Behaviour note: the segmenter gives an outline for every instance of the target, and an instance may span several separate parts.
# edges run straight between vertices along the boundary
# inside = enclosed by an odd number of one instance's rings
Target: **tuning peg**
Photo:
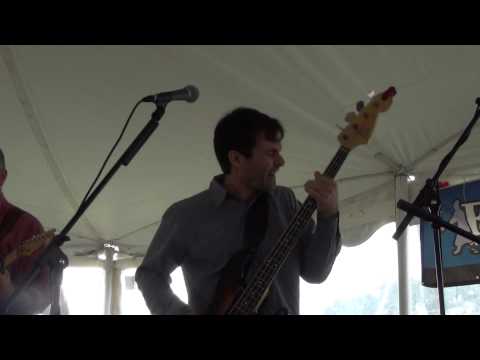
[[[363,109],[365,105],[363,101],[358,101],[360,102],[357,102],[356,106],[356,110],[359,112]]]

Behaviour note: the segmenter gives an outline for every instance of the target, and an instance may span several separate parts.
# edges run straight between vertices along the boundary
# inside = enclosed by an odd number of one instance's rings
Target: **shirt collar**
[[[223,185],[224,176],[225,175],[221,174],[216,176],[211,180],[209,188],[209,191],[215,206],[216,207],[218,207],[225,199],[227,195],[227,192]]]
[[[225,175],[221,174],[219,175],[214,176],[210,183],[209,190],[212,199],[215,207],[219,206],[230,196],[226,190],[223,184]],[[272,193],[272,190],[269,190],[268,193],[271,197]]]

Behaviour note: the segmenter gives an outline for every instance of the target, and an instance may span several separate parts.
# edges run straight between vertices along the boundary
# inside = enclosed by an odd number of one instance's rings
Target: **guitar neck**
[[[249,314],[255,312],[263,299],[264,295],[268,289],[279,270],[297,244],[301,233],[311,218],[317,206],[315,200],[310,196],[308,196],[268,256],[244,290],[233,304],[228,314]],[[326,169],[324,175],[331,178],[335,177],[348,155],[350,150],[342,145]]]

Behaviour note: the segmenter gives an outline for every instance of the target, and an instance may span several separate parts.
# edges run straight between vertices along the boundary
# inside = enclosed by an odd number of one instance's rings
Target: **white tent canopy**
[[[105,243],[113,243],[123,252],[141,256],[146,250],[164,212],[172,203],[205,189],[214,174],[220,173],[214,154],[212,142],[214,125],[222,115],[238,106],[251,106],[279,118],[286,128],[283,152],[288,164],[279,172],[279,183],[293,188],[300,200],[304,199],[303,185],[315,170],[323,171],[339,147],[337,125],[343,126],[345,114],[354,110],[356,101],[367,100],[372,91],[381,92],[393,84],[398,92],[391,109],[380,116],[373,136],[368,145],[357,148],[351,153],[337,176],[341,203],[341,229],[346,247],[361,244],[381,225],[395,220],[395,179],[400,174],[414,174],[418,180],[409,185],[410,197],[414,197],[426,178],[434,173],[440,160],[453,145],[473,115],[478,89],[480,47],[476,46],[1,46],[0,51],[0,96],[2,116],[0,146],[5,153],[9,175],[4,191],[8,199],[36,215],[45,226],[61,230],[73,215],[113,144],[134,104],[144,96],[193,84],[201,90],[199,100],[192,104],[177,102],[170,104],[157,130],[127,168],[123,166],[69,234],[72,240],[63,246],[68,255],[102,249]],[[454,182],[477,177],[480,169],[480,151],[477,126],[469,140],[456,155],[443,178]],[[106,173],[150,118],[154,105],[142,104],[135,114],[123,140],[106,169]]]

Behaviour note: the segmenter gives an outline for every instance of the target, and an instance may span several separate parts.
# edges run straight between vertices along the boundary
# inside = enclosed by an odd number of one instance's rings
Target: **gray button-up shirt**
[[[245,247],[243,235],[246,214],[251,202],[242,201],[228,195],[217,175],[211,182],[209,189],[174,204],[167,209],[142,263],[136,273],[136,280],[148,306],[152,314],[204,314],[212,302],[221,271],[233,255]],[[290,314],[299,314],[299,277],[310,283],[319,283],[326,279],[341,248],[340,234],[338,228],[338,215],[328,218],[317,217],[317,224],[312,220],[305,229],[297,246],[282,267],[272,284],[269,294],[260,311],[266,314],[276,313],[280,308],[286,308]],[[266,235],[258,250],[250,268],[256,268],[279,238],[301,205],[291,189],[277,185],[269,194],[269,217]],[[177,266],[181,266],[186,284],[188,295],[188,305],[184,304],[172,291],[170,274]]]

